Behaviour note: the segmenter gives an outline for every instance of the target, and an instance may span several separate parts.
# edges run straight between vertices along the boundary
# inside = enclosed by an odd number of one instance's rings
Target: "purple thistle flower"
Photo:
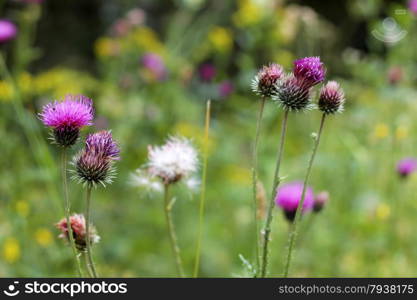
[[[417,15],[417,0],[410,0],[408,3],[408,7],[411,12],[415,15]]]
[[[47,126],[53,128],[53,140],[59,145],[65,147],[71,146],[75,143],[79,136],[79,132],[82,127],[92,125],[93,115],[93,105],[92,100],[82,95],[72,96],[74,95],[67,95],[64,100],[60,102],[56,101],[48,104],[43,107],[42,111],[39,115],[42,122]]]
[[[204,81],[208,82],[212,81],[216,74],[216,69],[214,65],[210,63],[206,63],[202,65],[201,65],[199,69],[199,75],[201,80]]]
[[[320,212],[322,210],[329,200],[329,193],[326,191],[322,191],[315,196],[314,199],[313,211],[316,213]]]
[[[400,176],[400,177],[404,178],[409,176],[412,173],[416,171],[417,167],[417,160],[414,158],[408,157],[410,158],[405,158],[399,161],[397,165],[397,171]]]
[[[301,82],[307,87],[311,87],[323,81],[325,77],[326,72],[324,66],[319,57],[305,57],[294,61],[294,67],[293,71],[295,78]]]
[[[11,22],[7,20],[3,19],[1,19],[0,22],[0,44],[5,43],[15,38],[17,34],[17,29],[15,25]]]
[[[277,89],[275,85],[283,76],[283,69],[280,65],[273,63],[263,67],[262,68],[255,77],[252,83],[252,90],[259,95],[266,97],[271,97]]]
[[[120,150],[118,146],[114,140],[113,140],[111,132],[103,130],[93,134],[88,135],[86,142],[86,151],[93,152],[97,155],[100,155],[108,157],[114,160],[119,160],[120,158],[119,153],[120,155]]]
[[[166,77],[166,68],[164,63],[161,57],[158,55],[154,53],[148,53],[144,54],[141,60],[143,67],[148,70],[155,79],[160,80],[164,80]]]
[[[287,220],[292,221],[294,220],[297,208],[301,199],[303,187],[303,182],[296,181],[284,185],[278,189],[277,194],[275,199],[276,205],[282,208]],[[314,196],[312,188],[307,187],[304,201],[302,211],[303,213],[308,211],[312,209],[314,201]]]
[[[275,88],[276,88],[275,94],[272,96],[272,100],[276,101],[285,109],[291,111],[301,111],[306,109],[310,109],[312,106],[310,103],[310,89],[304,85],[291,74],[282,79],[278,81]]]
[[[339,84],[335,81],[330,81],[321,89],[318,104],[319,108],[323,113],[328,114],[332,114],[343,111],[345,99],[344,93],[342,89]]]
[[[91,185],[102,184],[104,187],[106,183],[111,183],[115,173],[114,166],[114,161],[120,159],[119,155],[120,151],[119,148],[112,138],[111,132],[106,131],[102,131],[89,135],[87,138],[85,148],[78,153],[74,158],[73,163],[75,167],[75,174],[74,178],[83,183]]]

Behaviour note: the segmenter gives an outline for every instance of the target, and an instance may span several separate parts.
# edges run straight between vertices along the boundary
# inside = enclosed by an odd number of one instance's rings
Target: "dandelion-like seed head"
[[[323,191],[319,193],[314,197],[313,211],[316,213],[320,212],[328,202],[329,200],[329,194],[327,191]]]
[[[321,90],[320,92],[318,106],[321,111],[326,114],[334,114],[343,111],[344,107],[345,98],[343,90],[340,86],[336,81],[329,81]]]
[[[159,179],[148,172],[148,170],[143,168],[138,168],[131,176],[131,185],[136,187],[143,188],[147,191],[150,192],[162,192],[163,190],[163,185]]]
[[[147,166],[148,166],[149,173],[162,179],[164,184],[170,184],[178,181],[185,177],[188,177],[198,169],[198,155],[196,150],[188,139],[180,137],[170,137],[164,145],[160,146],[150,146],[148,156],[149,161]]]
[[[275,83],[276,84],[278,80],[282,78],[284,73],[282,66],[274,63],[270,64],[262,67],[262,68],[255,77],[252,82],[252,90],[259,95],[267,98],[272,96],[275,93],[276,89]]]
[[[410,157],[406,158],[405,158],[399,161],[397,165],[397,171],[399,175],[401,178],[405,178],[407,177],[417,170],[417,159]]]
[[[324,80],[326,71],[323,63],[321,62],[320,57],[305,57],[294,61],[294,66],[293,71],[294,75],[301,83],[307,87],[311,87],[323,81]]]
[[[275,93],[272,98],[276,102],[285,109],[291,111],[302,111],[308,109],[310,109],[314,106],[310,103],[311,98],[310,95],[311,93],[309,88],[302,84],[291,74],[290,74],[281,79],[276,84],[276,89]]]
[[[73,214],[70,218],[70,222],[74,240],[76,246],[79,251],[85,251],[87,245],[86,222],[84,216],[81,214]],[[60,230],[61,234],[60,233],[59,237],[69,242],[69,236],[67,220],[66,218],[62,218],[55,226]],[[99,242],[100,238],[97,234],[94,226],[90,226],[90,240],[91,244]]]
[[[53,131],[52,133],[54,142],[63,147],[68,147],[75,144],[79,136],[79,132],[82,127],[92,125],[93,115],[93,105],[92,100],[82,95],[67,95],[63,101],[55,101],[44,106],[39,116],[44,125],[51,127]]]
[[[296,211],[301,199],[303,187],[303,183],[296,181],[284,185],[278,189],[275,200],[277,206],[281,207],[288,221],[293,221],[295,217]],[[303,204],[302,211],[304,213],[311,210],[313,206],[314,198],[313,191],[311,187],[307,187]]]
[[[110,132],[108,131],[102,131],[89,135],[87,138],[85,148],[76,155],[73,161],[75,168],[75,178],[80,182],[94,186],[101,183],[103,185],[111,183],[115,174],[114,161],[120,159],[119,155],[120,151],[118,146],[114,141]]]

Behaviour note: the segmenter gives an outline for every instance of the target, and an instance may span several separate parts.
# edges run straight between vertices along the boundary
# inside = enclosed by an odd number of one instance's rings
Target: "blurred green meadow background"
[[[15,39],[1,44],[0,79],[0,276],[44,277],[73,276],[75,272],[70,248],[59,238],[54,224],[63,217],[58,149],[48,141],[48,131],[36,117],[43,104],[69,94],[83,94],[93,99],[96,112],[95,125],[83,131],[82,136],[97,129],[109,128],[120,145],[122,159],[117,164],[118,174],[113,184],[93,192],[93,221],[102,240],[93,249],[100,276],[113,277],[146,277],[175,276],[175,268],[165,227],[162,195],[148,192],[131,185],[131,174],[146,161],[148,145],[162,144],[167,136],[178,134],[191,138],[201,151],[203,143],[205,106],[208,99],[212,100],[206,203],[200,277],[249,277],[239,255],[253,262],[254,252],[251,174],[253,144],[259,99],[250,89],[250,82],[261,66],[274,61],[291,71],[293,59],[308,56],[320,56],[327,68],[327,78],[338,80],[346,92],[345,113],[328,118],[310,182],[315,194],[326,189],[331,199],[322,212],[304,216],[291,274],[298,277],[343,276],[417,276],[417,214],[416,175],[400,178],[396,170],[398,159],[416,156],[417,72],[417,14],[406,1],[360,0],[347,1],[189,0],[32,1],[4,0],[0,3],[1,18],[14,22],[18,29]],[[290,115],[282,172],[286,182],[303,179],[313,141],[311,136],[318,128],[321,113],[314,111]],[[176,202],[173,213],[187,275],[192,273],[198,224],[199,194],[179,185],[175,187]],[[268,195],[271,188],[283,109],[269,101],[266,106],[259,149],[259,178]],[[289,225],[277,207],[272,230],[270,276],[282,275]],[[71,181],[70,194],[73,212],[82,212],[85,202],[81,186]],[[70,154],[75,154],[82,144],[77,144]]]

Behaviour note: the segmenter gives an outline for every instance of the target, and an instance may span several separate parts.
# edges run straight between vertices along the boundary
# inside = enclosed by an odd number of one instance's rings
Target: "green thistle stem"
[[[82,277],[83,275],[78,253],[76,247],[75,243],[71,224],[70,219],[70,213],[71,209],[70,204],[68,193],[67,172],[67,148],[63,148],[61,154],[61,162],[62,176],[63,186],[64,198],[65,214],[67,225],[68,234],[71,248],[72,248],[73,254],[75,258],[77,266],[77,271],[79,276]]]
[[[206,110],[204,142],[204,153],[202,173],[201,192],[200,196],[199,219],[199,223],[197,240],[195,261],[193,277],[195,278],[198,277],[200,263],[201,251],[201,245],[204,217],[205,199],[207,170],[208,156],[209,134],[210,122],[211,106],[211,102],[212,101],[208,100]]]
[[[292,226],[291,227],[289,237],[288,252],[283,276],[286,278],[288,277],[292,254],[297,234],[297,228],[301,218],[302,213],[301,212],[304,203],[307,186],[313,163],[315,158],[322,133],[323,128],[326,115],[327,114],[323,114],[321,120],[319,130],[313,148],[312,154],[310,158],[303,185],[302,195],[301,196],[301,200],[297,208],[295,218]]]
[[[262,261],[260,277],[265,277],[267,272],[268,258],[268,249],[270,238],[271,226],[273,215],[274,202],[277,189],[279,185],[281,180],[279,176],[280,167],[281,163],[285,140],[287,128],[287,124],[289,111],[286,109],[283,117],[280,141],[277,156],[277,160],[272,187],[271,197],[268,206],[267,217],[263,231],[263,238]]]
[[[90,217],[91,199],[91,195],[92,187],[89,183],[87,186],[86,193],[86,245],[86,253],[88,260],[87,268],[91,270],[92,275],[93,279],[98,277],[93,260],[92,255],[91,243],[90,236]]]
[[[165,184],[164,187],[164,209],[167,226],[168,234],[169,234],[170,242],[176,265],[178,277],[184,277],[184,273],[182,265],[182,262],[180,254],[180,249],[178,245],[177,239],[171,213],[172,209],[172,204],[170,200],[169,191],[170,184]]]
[[[262,97],[260,103],[259,111],[257,121],[255,139],[253,149],[253,160],[252,177],[253,199],[254,225],[255,223],[255,239],[256,245],[255,243],[256,266],[256,272],[258,272],[260,264],[259,247],[259,225],[257,211],[258,207],[257,198],[257,176],[258,158],[257,160],[258,154],[258,145],[260,134],[261,123],[265,104],[265,97]]]

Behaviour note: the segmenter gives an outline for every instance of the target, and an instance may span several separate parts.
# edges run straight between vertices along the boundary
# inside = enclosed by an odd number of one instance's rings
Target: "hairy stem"
[[[268,247],[270,239],[271,226],[273,215],[274,201],[277,189],[279,185],[281,180],[279,174],[283,151],[285,142],[285,138],[287,129],[287,124],[289,111],[286,109],[283,117],[280,141],[277,156],[277,160],[272,187],[271,197],[268,205],[266,222],[263,231],[263,243],[261,267],[261,271],[260,276],[265,277],[267,272],[268,258]]]
[[[288,277],[292,254],[297,234],[297,228],[301,218],[302,212],[302,208],[304,203],[307,186],[312,167],[317,151],[325,120],[326,114],[323,114],[321,120],[319,129],[317,137],[316,137],[312,153],[308,165],[304,181],[301,199],[297,208],[295,218],[290,230],[289,240],[288,247],[288,252],[283,274],[284,278]]]
[[[177,270],[177,275],[180,277],[184,277],[184,273],[182,265],[182,262],[180,254],[180,249],[178,245],[177,239],[171,213],[172,207],[170,200],[169,191],[170,184],[165,184],[164,187],[164,207],[165,215],[170,242],[175,261]]]
[[[92,256],[91,242],[90,231],[90,215],[91,199],[91,195],[92,187],[89,183],[87,186],[86,193],[86,245],[86,253],[88,260],[87,269],[88,267],[91,271],[94,279],[98,277]]]
[[[253,211],[254,215],[255,235],[255,245],[256,267],[256,272],[258,272],[260,263],[259,248],[259,225],[257,211],[258,207],[257,198],[257,178],[258,156],[258,144],[260,135],[261,123],[264,109],[265,101],[265,97],[261,97],[259,110],[256,127],[256,131],[254,144],[253,149],[253,158],[252,177],[253,199]]]
[[[200,263],[201,251],[201,245],[204,217],[205,199],[207,170],[208,156],[209,133],[210,121],[211,106],[211,102],[209,99],[207,102],[205,123],[204,146],[204,154],[202,171],[201,192],[200,196],[199,219],[199,223],[197,240],[195,261],[193,277],[198,277]]]
[[[70,220],[70,216],[71,210],[70,202],[68,194],[67,171],[67,148],[63,147],[61,154],[61,162],[62,178],[63,186],[65,214],[67,225],[68,234],[70,243],[77,266],[77,271],[79,276],[83,277],[81,265],[79,258],[78,251],[77,251],[74,239],[73,232]]]

